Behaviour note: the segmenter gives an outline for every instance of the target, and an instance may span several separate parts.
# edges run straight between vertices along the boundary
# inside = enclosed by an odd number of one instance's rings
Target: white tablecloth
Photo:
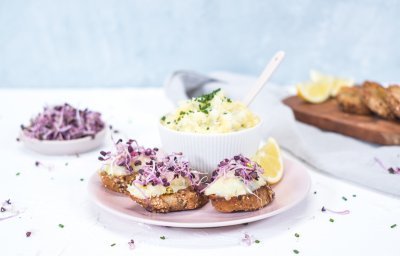
[[[137,139],[139,143],[151,146],[160,146],[156,125],[159,116],[173,107],[160,89],[25,90],[4,90],[0,91],[0,158],[2,165],[0,173],[0,201],[10,200],[15,209],[22,212],[18,216],[0,221],[0,255],[79,255],[84,253],[90,255],[171,255],[241,255],[249,253],[256,255],[295,255],[293,250],[298,250],[300,255],[399,255],[398,243],[400,236],[400,200],[396,198],[329,177],[311,168],[312,188],[306,200],[292,210],[271,218],[246,225],[212,229],[186,229],[157,227],[126,221],[103,211],[90,201],[87,192],[87,180],[99,166],[97,151],[78,156],[51,157],[38,154],[25,149],[21,143],[16,141],[20,124],[27,123],[30,117],[41,110],[43,105],[67,102],[79,107],[88,107],[102,112],[105,120],[121,132],[114,137],[129,137]],[[240,242],[246,232],[261,243],[244,246]],[[351,210],[347,216],[321,212],[321,206],[334,210]],[[134,238],[135,248],[131,249],[127,243]],[[112,148],[109,140],[103,148]],[[39,161],[43,164],[36,168],[35,161]],[[28,230],[32,236],[25,237]],[[301,236],[295,238],[295,232]],[[165,235],[165,241],[159,238]],[[391,228],[396,222],[398,226]]]

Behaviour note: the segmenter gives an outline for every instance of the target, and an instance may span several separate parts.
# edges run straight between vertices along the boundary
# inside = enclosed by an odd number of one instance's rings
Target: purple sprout
[[[157,154],[155,150],[141,146],[139,146],[136,140],[129,139],[126,143],[123,143],[122,139],[119,139],[115,144],[116,152],[107,151],[109,152],[104,151],[100,151],[100,155],[97,159],[101,161],[106,161],[113,165],[123,166],[132,173],[134,171],[133,166],[137,167],[143,164],[139,158],[139,157],[156,158]]]
[[[133,184],[139,184],[145,186],[150,184],[154,186],[159,185],[163,185],[164,187],[168,187],[174,179],[181,177],[187,178],[191,185],[195,188],[200,184],[200,180],[199,173],[192,170],[187,159],[183,155],[182,153],[174,153],[158,159],[153,159],[145,163],[142,167],[138,172],[139,174],[133,182]]]
[[[60,141],[77,139],[89,136],[94,138],[94,136],[104,128],[104,123],[101,118],[101,113],[92,111],[85,109],[83,110],[77,109],[66,103],[63,105],[59,105],[51,107],[44,107],[43,112],[38,114],[35,118],[31,119],[29,126],[21,125],[21,128],[26,136],[40,140],[56,140]]]
[[[256,162],[252,161],[248,158],[243,156],[244,155],[239,154],[230,159],[225,159],[219,163],[218,168],[212,172],[211,183],[220,177],[226,175],[229,173],[234,172],[234,175],[242,179],[242,181],[247,185],[250,181],[257,180],[261,177],[264,171]]]
[[[135,249],[135,243],[133,239],[131,239],[128,243],[128,245],[131,250]]]
[[[321,212],[328,212],[341,215],[346,215],[350,213],[350,211],[349,210],[337,211],[332,210],[325,207],[322,207],[321,210]]]

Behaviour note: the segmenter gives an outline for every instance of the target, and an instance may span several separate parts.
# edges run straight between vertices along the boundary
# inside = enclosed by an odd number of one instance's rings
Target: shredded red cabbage
[[[139,145],[136,140],[130,139],[125,143],[120,138],[115,144],[116,151],[112,153],[111,151],[107,152],[104,151],[100,151],[100,155],[102,155],[97,158],[101,161],[105,161],[112,165],[122,166],[131,172],[133,172],[135,167],[141,166],[145,164],[141,162],[140,158],[143,157],[150,160],[157,160],[157,154],[159,150],[158,148],[152,148],[154,149],[144,147]]]
[[[175,179],[180,177],[187,178],[191,185],[196,189],[200,182],[199,172],[192,170],[187,159],[183,155],[182,153],[174,153],[158,159],[153,159],[148,162],[140,169],[138,171],[139,174],[133,182],[133,184],[139,184],[143,186],[150,185],[148,184],[155,186],[160,184],[166,187],[170,186],[171,181]]]
[[[219,177],[227,175],[230,172],[234,172],[234,175],[242,179],[245,184],[253,180],[258,180],[263,175],[264,171],[257,163],[244,156],[240,154],[230,159],[225,159],[219,163],[218,168],[212,172],[211,182],[215,181]]]
[[[42,140],[70,140],[77,139],[89,136],[93,137],[104,128],[104,123],[101,118],[101,113],[92,111],[85,109],[83,110],[77,109],[66,103],[63,105],[59,105],[51,107],[44,107],[43,112],[38,114],[35,118],[31,119],[29,126],[21,125],[21,128],[26,136]]]

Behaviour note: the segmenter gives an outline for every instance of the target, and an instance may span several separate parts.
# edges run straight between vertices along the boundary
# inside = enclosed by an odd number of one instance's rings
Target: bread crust
[[[204,194],[194,190],[191,186],[190,188],[182,189],[174,193],[168,194],[164,194],[159,196],[143,199],[134,196],[130,194],[131,199],[132,199],[148,211],[153,212],[161,213],[165,213],[179,211],[190,210],[200,208],[208,202],[208,198]]]
[[[389,106],[394,115],[398,118],[400,118],[400,86],[398,85],[392,85],[387,88],[387,100],[389,104]]]
[[[110,175],[107,172],[103,171],[99,173],[100,178],[105,188],[106,188],[115,192],[125,194],[130,194],[127,190],[128,185],[135,179],[135,174],[125,175],[120,176]]]
[[[385,119],[391,120],[395,119],[395,115],[391,110],[388,103],[386,90],[379,84],[375,82],[367,81],[362,84],[362,97],[363,101],[372,112],[381,117]]]
[[[353,86],[355,87],[342,87],[336,97],[338,104],[342,111],[349,113],[363,115],[367,115],[371,114],[371,112],[367,106],[365,104],[362,99],[362,88],[358,86]]]
[[[254,194],[241,195],[233,197],[228,200],[223,197],[218,196],[214,194],[208,196],[210,200],[213,206],[217,211],[225,213],[237,212],[246,211],[254,211],[260,209],[264,207],[273,201],[275,194],[268,184],[266,184],[253,192]]]

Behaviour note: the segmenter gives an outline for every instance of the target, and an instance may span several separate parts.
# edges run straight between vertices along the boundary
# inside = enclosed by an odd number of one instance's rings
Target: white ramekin
[[[238,154],[242,154],[245,156],[250,157],[255,154],[259,146],[262,136],[261,132],[262,122],[260,121],[256,126],[246,129],[234,132],[224,133],[207,134],[175,131],[159,123],[159,131],[163,150],[170,153],[175,152],[182,152],[188,159],[192,167],[198,171],[210,173],[217,168],[218,163],[226,158],[230,158]]]

